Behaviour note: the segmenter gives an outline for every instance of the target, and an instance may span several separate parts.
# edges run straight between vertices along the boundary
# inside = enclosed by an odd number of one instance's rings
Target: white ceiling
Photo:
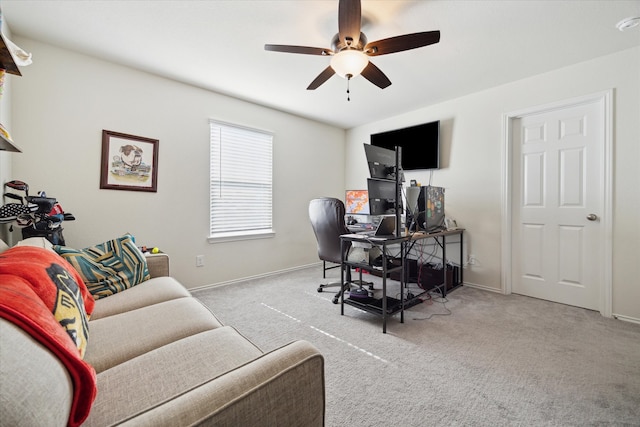
[[[346,81],[336,75],[314,92],[305,88],[328,64],[330,58],[263,51],[265,43],[288,44],[330,48],[330,40],[337,31],[337,0],[313,1],[220,0],[198,1],[123,1],[113,0],[57,1],[3,0],[0,4],[4,18],[14,36],[31,38],[229,95],[345,128],[349,128],[614,52],[640,45],[640,27],[622,33],[614,27],[617,22],[629,16],[640,16],[640,0],[547,0],[444,0],[400,1],[362,0],[363,31],[370,41],[413,32],[441,30],[441,40],[439,44],[371,59],[391,79],[392,85],[383,91],[359,76],[351,81],[351,102],[346,99]],[[33,67],[39,61],[35,53]]]

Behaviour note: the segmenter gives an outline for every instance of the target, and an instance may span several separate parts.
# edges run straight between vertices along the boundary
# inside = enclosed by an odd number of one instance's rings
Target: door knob
[[[586,218],[590,221],[596,221],[598,218],[599,217],[595,214],[588,214]]]

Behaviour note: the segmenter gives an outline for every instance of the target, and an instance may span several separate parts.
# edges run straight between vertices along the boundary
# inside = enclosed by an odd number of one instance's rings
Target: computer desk
[[[404,299],[405,277],[404,270],[408,254],[415,244],[425,239],[433,239],[442,248],[442,258],[444,281],[442,288],[442,296],[446,296],[448,277],[449,273],[447,267],[448,259],[446,253],[446,237],[451,236],[459,236],[460,251],[459,255],[460,263],[460,279],[458,285],[463,284],[463,235],[464,229],[456,229],[428,233],[420,232],[390,237],[378,237],[357,233],[341,235],[341,249],[342,255],[341,262],[343,267],[360,269],[360,280],[362,280],[362,270],[380,273],[382,278],[382,299],[361,301],[344,298],[344,291],[341,295],[341,315],[344,315],[344,304],[350,305],[371,313],[381,315],[383,324],[383,333],[386,333],[387,317],[400,312],[400,321],[404,324],[404,309],[421,302],[418,295],[407,301]],[[382,253],[383,259],[382,268],[377,268],[368,263],[348,261],[345,257],[344,245],[350,242],[365,243],[379,248]],[[400,273],[400,303],[389,306],[390,301],[387,295],[387,285],[386,281],[390,274],[399,271]],[[390,266],[385,262],[389,247],[400,245],[400,264],[396,266]],[[345,268],[341,268],[341,282],[344,283],[345,277]]]

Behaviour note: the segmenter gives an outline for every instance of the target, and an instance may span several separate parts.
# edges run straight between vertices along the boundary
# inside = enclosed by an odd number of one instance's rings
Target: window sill
[[[233,241],[252,240],[260,239],[271,238],[275,237],[275,232],[272,230],[268,230],[266,231],[235,232],[233,233],[222,233],[212,236],[208,236],[208,243],[213,244]]]

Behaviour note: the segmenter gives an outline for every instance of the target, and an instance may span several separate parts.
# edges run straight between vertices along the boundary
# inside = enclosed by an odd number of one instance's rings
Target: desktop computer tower
[[[445,230],[445,191],[444,187],[424,186],[421,187],[407,187],[407,216],[406,225],[407,223],[411,231],[424,231],[431,232]]]

